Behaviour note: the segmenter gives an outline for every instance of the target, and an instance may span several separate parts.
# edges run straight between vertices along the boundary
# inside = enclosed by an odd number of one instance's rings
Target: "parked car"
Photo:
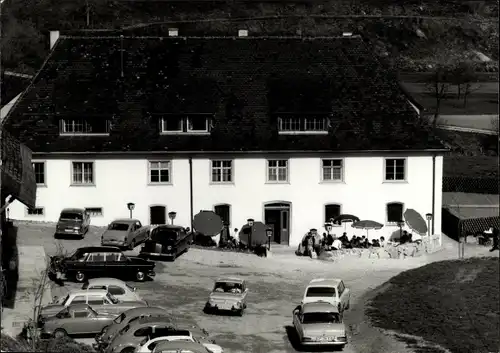
[[[77,249],[74,253],[67,257],[51,257],[51,269],[62,273],[67,278],[75,279],[78,282],[84,282],[89,277],[97,277],[109,275],[120,275],[124,277],[133,278],[138,281],[143,281],[148,277],[156,276],[153,270],[155,266],[154,262],[136,257],[126,256],[118,247],[84,247]]]
[[[88,304],[96,311],[100,313],[106,313],[113,314],[115,317],[127,310],[138,307],[143,307],[149,305],[144,301],[121,301],[116,298],[105,290],[73,290],[64,297],[58,298],[52,303],[45,306],[40,309],[40,320],[42,321],[51,316],[55,315],[65,308],[73,304]]]
[[[293,311],[293,324],[298,336],[299,341],[302,346],[334,346],[342,349],[347,343],[346,329],[342,319],[342,315],[338,310],[337,306],[324,302],[313,302],[311,303],[303,304]]]
[[[157,307],[140,307],[128,310],[120,314],[113,322],[110,326],[104,328],[95,338],[97,344],[94,344],[94,348],[98,351],[104,350],[120,331],[130,323],[142,318],[151,317],[163,317],[163,320],[169,320],[173,323],[173,318],[165,309]]]
[[[248,290],[246,282],[242,279],[234,277],[224,277],[216,280],[214,287],[205,306],[204,311],[207,313],[211,313],[221,311],[230,311],[239,315],[242,316],[247,306],[247,300]]]
[[[83,239],[86,233],[88,232],[90,224],[90,216],[88,212],[84,209],[80,208],[66,208],[61,211],[59,219],[56,228],[55,232],[54,237],[57,238],[61,235],[68,236],[75,236]]]
[[[318,278],[310,281],[307,287],[306,287],[302,301],[303,304],[321,301],[329,303],[338,307],[339,313],[350,308],[350,289],[346,287],[341,279],[332,279]]]
[[[159,257],[167,257],[173,260],[182,253],[188,251],[189,247],[192,242],[192,234],[187,232],[185,228],[173,225],[161,225],[155,227],[151,230],[149,238],[145,242],[141,249],[139,256],[145,258],[156,256]]]
[[[53,336],[59,338],[69,335],[85,335],[94,334],[101,331],[105,327],[112,323],[116,316],[103,313],[98,313],[87,304],[80,303],[70,305],[60,311],[54,316],[48,318],[43,322],[42,331],[42,335],[49,336]]]
[[[122,301],[142,301],[142,298],[136,293],[136,288],[129,285],[123,281],[115,278],[102,278],[97,278],[91,279],[87,282],[83,284],[82,289],[85,290],[96,290],[94,289],[106,290],[112,295],[118,299]]]
[[[107,347],[104,353],[132,353],[140,342],[145,338],[155,334],[167,335],[170,330],[177,329],[176,323],[175,325],[170,318],[164,317],[149,317],[145,318],[142,318],[130,323],[119,332],[119,333]]]
[[[153,353],[210,353],[210,351],[204,346],[200,344],[195,342],[177,341],[163,341],[154,348]]]
[[[198,339],[188,330],[171,330],[168,335],[160,336],[157,334],[147,337],[141,342],[136,350],[136,353],[151,353],[158,344],[164,341],[180,341],[193,342],[201,344],[207,348],[210,353],[222,353],[224,352],[223,348],[218,345],[214,343],[208,343],[202,342]]]
[[[101,246],[115,246],[123,248],[134,249],[139,244],[145,241],[149,235],[150,226],[143,227],[140,221],[136,219],[117,219],[110,223],[102,235],[101,240]]]

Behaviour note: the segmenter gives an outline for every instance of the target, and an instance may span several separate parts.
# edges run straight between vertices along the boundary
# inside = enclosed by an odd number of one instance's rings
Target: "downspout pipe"
[[[190,226],[192,232],[193,230],[193,224],[194,212],[193,183],[193,173],[192,156],[190,156],[189,159],[189,179],[190,199]]]
[[[432,156],[432,211],[432,216],[433,214],[432,221],[432,235],[436,234],[435,233],[435,207],[436,179],[435,172],[436,174],[436,156],[435,152]]]

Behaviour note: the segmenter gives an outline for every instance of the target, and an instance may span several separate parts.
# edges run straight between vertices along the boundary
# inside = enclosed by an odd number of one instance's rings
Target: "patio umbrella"
[[[343,222],[344,226],[344,232],[346,229],[346,223],[351,222],[357,222],[361,220],[356,216],[349,214],[341,214],[333,219],[332,222],[334,224],[341,225]]]
[[[412,209],[407,209],[404,213],[404,219],[409,228],[413,230],[415,232],[421,234],[426,234],[428,229],[426,222],[423,218],[416,210]]]
[[[368,236],[368,230],[371,229],[380,229],[384,226],[382,224],[375,221],[369,220],[361,220],[363,221],[358,221],[353,223],[352,226],[353,228],[360,229],[366,229],[367,231],[367,238]]]
[[[193,222],[193,226],[196,231],[206,236],[214,236],[218,234],[222,231],[223,227],[223,223],[221,219],[215,212],[211,211],[201,211],[194,216]]]
[[[260,245],[267,244],[267,233],[266,231],[268,227],[263,223],[261,222],[254,222],[252,228],[247,224],[243,225],[239,233],[239,242],[247,246],[248,246],[250,237],[252,243],[249,247],[254,247]]]

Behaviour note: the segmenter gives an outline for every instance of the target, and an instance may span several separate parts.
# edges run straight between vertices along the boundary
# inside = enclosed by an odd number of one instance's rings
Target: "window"
[[[306,297],[336,297],[336,291],[334,287],[309,287],[306,293]]]
[[[34,216],[43,216],[44,214],[44,208],[42,207],[37,207],[33,208],[27,208],[27,215]]]
[[[214,212],[220,217],[224,224],[228,226],[231,224],[230,219],[230,205],[226,204],[222,204],[220,205],[216,205],[214,208]]]
[[[232,160],[215,160],[211,162],[212,164],[211,169],[212,179],[211,179],[213,183],[229,183],[233,181],[232,174]]]
[[[341,206],[337,204],[328,204],[326,205],[325,206],[325,223],[328,222],[337,217],[340,216],[341,212]]]
[[[328,129],[328,119],[320,117],[280,117],[278,120],[279,127],[279,131],[286,133],[286,132],[293,133],[301,132],[314,133],[326,133]]]
[[[86,297],[84,296],[75,296],[71,302],[71,304],[84,303],[86,303]]]
[[[268,172],[267,181],[270,182],[287,182],[288,180],[288,160],[269,160],[267,161],[268,165]]]
[[[403,203],[395,202],[393,203],[388,203],[387,206],[387,222],[390,223],[396,223],[403,220],[403,210],[404,206]]]
[[[322,159],[322,181],[343,181],[343,159]]]
[[[36,184],[39,185],[45,185],[45,162],[33,162],[32,164],[34,169]]]
[[[103,305],[105,302],[103,297],[95,296],[89,296],[88,299],[88,304],[92,306],[93,305]]]
[[[187,115],[169,114],[161,118],[160,123],[160,132],[165,134],[172,133],[176,134],[183,133],[189,133],[193,134],[200,133],[208,133],[210,129],[210,114],[195,114]]]
[[[171,161],[149,161],[149,182],[153,184],[170,183],[171,181]]]
[[[84,209],[86,210],[86,211],[91,217],[102,216],[103,216],[103,212],[102,208],[98,207],[88,207]]]
[[[84,318],[88,317],[88,314],[90,314],[86,311],[75,311],[74,313],[74,317],[77,318]],[[90,305],[90,302],[89,303]]]
[[[94,185],[94,166],[93,162],[72,162],[72,185]]]
[[[108,135],[110,131],[111,125],[111,121],[104,119],[94,119],[88,120],[79,118],[73,119],[62,119],[60,127],[60,133],[64,135]]]
[[[105,261],[105,257],[104,253],[92,253],[89,257],[87,261],[92,262],[103,262]]]
[[[406,173],[405,169],[406,159],[402,158],[395,159],[385,159],[385,181],[404,181],[406,178]]]
[[[118,286],[110,285],[108,288],[108,292],[113,295],[124,295],[125,293],[124,289]]]
[[[152,335],[152,328],[150,327],[144,327],[139,329],[134,332],[134,336],[139,337],[144,337]]]

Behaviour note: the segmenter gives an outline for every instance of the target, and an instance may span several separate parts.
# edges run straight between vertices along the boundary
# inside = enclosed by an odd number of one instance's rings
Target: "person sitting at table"
[[[356,235],[352,235],[354,236],[351,239],[351,246],[354,248],[358,248],[359,246],[359,240],[357,236]]]
[[[339,238],[335,238],[332,245],[332,250],[341,250],[342,248],[342,243]]]
[[[380,242],[379,240],[380,247],[385,247],[386,244],[385,237],[381,236],[380,238]]]
[[[373,247],[380,247],[380,244],[379,239],[373,239],[371,245]]]

